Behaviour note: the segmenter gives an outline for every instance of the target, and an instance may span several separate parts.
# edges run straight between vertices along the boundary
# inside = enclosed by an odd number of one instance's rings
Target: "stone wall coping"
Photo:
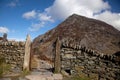
[[[0,46],[25,46],[25,41],[8,41],[6,42],[0,42]]]

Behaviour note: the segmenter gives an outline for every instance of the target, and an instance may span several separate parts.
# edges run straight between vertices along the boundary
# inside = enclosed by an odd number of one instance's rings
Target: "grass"
[[[74,76],[66,77],[65,76],[63,80],[93,80],[90,78],[85,76],[75,75]]]
[[[70,80],[93,80],[85,74],[83,73],[79,73],[77,74],[71,77],[73,78]]]
[[[0,58],[0,77],[1,77],[5,74],[9,72],[11,68],[11,65],[6,63],[5,62],[5,58],[1,57]]]
[[[63,80],[98,80],[98,75],[96,74],[92,74],[94,73],[89,74],[89,76],[81,71],[85,69],[84,68],[83,66],[79,66],[75,67],[75,68],[77,72],[77,74],[73,75],[66,77],[68,76],[63,77],[66,78]]]
[[[21,76],[24,77],[29,74],[30,74],[30,71],[26,70],[24,70],[21,72]]]

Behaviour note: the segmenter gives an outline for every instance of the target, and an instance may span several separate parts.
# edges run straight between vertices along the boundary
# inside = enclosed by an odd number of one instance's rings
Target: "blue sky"
[[[81,0],[0,0],[0,35],[1,37],[3,33],[7,33],[8,35],[8,39],[15,40],[25,40],[27,34],[30,34],[32,39],[33,39],[38,36],[38,35],[43,34],[49,30],[55,27],[69,16],[73,14],[74,13],[84,16],[92,18],[97,19],[104,21],[109,24],[112,25],[119,30],[120,30],[120,0]]]

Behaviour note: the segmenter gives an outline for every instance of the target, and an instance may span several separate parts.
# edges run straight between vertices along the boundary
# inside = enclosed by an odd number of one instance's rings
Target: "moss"
[[[83,73],[79,73],[77,74],[73,76],[72,76],[71,80],[98,80],[98,75],[96,74],[91,73],[88,78],[88,75],[87,75]]]

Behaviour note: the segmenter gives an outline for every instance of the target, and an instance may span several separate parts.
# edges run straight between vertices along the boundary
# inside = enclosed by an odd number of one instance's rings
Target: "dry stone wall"
[[[21,71],[22,70],[24,57],[25,51],[25,42],[19,42],[13,41],[9,41],[7,42],[0,42],[0,57],[4,57],[5,58],[5,62],[8,64],[10,64],[12,70],[19,71]]]
[[[89,77],[93,77],[94,79],[92,80],[120,80],[120,63],[116,61],[115,62],[116,56],[112,55],[105,55],[101,53],[102,54],[95,52],[96,51],[86,49],[85,47],[75,48],[62,46],[61,53],[61,66],[62,70],[63,70],[73,75],[74,74],[83,74]]]

